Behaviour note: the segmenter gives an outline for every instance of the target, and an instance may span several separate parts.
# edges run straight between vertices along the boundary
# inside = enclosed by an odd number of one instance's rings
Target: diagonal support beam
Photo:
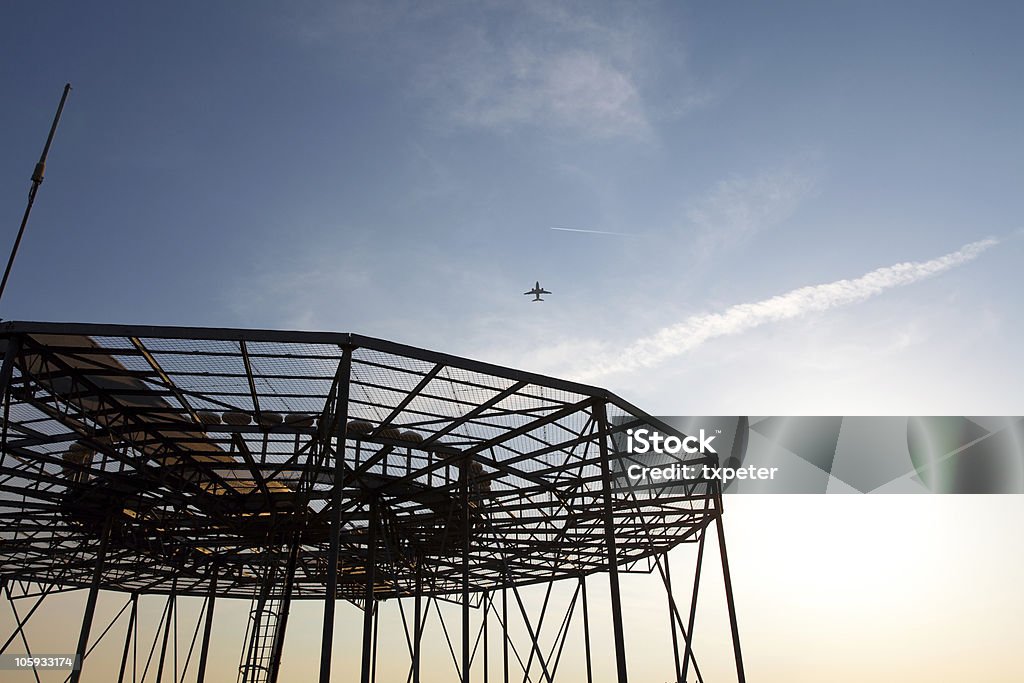
[[[144,345],[140,339],[136,337],[129,337],[131,342],[175,397],[186,411],[195,424],[201,424],[199,417],[183,393],[170,378],[155,358]]]
[[[255,379],[251,363],[246,344],[244,340],[239,341],[240,350],[247,379],[254,410],[257,425],[263,426],[262,413],[260,407],[258,395],[255,385]]]

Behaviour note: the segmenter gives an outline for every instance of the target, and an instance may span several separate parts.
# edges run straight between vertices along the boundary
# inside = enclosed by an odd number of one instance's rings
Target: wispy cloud
[[[905,262],[877,269],[857,278],[804,287],[764,300],[731,306],[723,312],[694,315],[677,324],[661,329],[649,336],[638,339],[614,354],[606,353],[595,362],[577,371],[576,378],[585,382],[611,373],[632,371],[657,365],[670,358],[690,351],[715,338],[742,333],[765,324],[794,318],[864,301],[891,289],[912,284],[955,268],[976,258],[984,251],[997,244],[998,240],[990,238],[968,244],[953,252],[925,262]]]
[[[581,50],[562,49],[551,51],[519,46],[509,50],[489,49],[476,53],[485,58],[469,60],[460,70],[447,70],[450,80],[446,89],[454,94],[450,114],[458,123],[485,128],[508,128],[521,125],[536,124],[576,129],[596,137],[621,135],[642,136],[647,134],[649,126],[638,90],[630,75],[598,54]]]
[[[630,50],[623,49],[633,38],[626,33],[608,36],[608,28],[587,23],[570,24],[565,16],[525,12],[519,16],[518,30],[507,26],[496,30],[473,24],[452,33],[449,51],[433,55],[420,66],[417,81],[421,95],[431,103],[435,114],[457,126],[504,130],[535,126],[574,131],[589,137],[648,136],[650,126],[636,78]],[[605,50],[594,43],[619,43],[616,51]]]
[[[746,241],[758,233],[787,219],[814,187],[814,175],[791,167],[783,167],[765,171],[749,177],[736,176],[718,182],[707,195],[692,203],[686,210],[687,221],[695,231],[694,243],[698,255],[704,257]]]
[[[388,3],[355,0],[344,3],[328,3],[296,24],[288,32],[306,43],[327,43],[341,39],[368,73],[409,83],[405,89],[432,124],[446,128],[520,131],[534,128],[585,139],[650,138],[658,121],[678,118],[715,100],[709,89],[696,86],[688,66],[677,26],[652,21],[653,13],[637,12],[631,4],[566,2],[547,0],[492,0],[482,3],[459,0],[437,3],[396,2]],[[663,86],[667,77],[673,87]]]
[[[417,73],[418,90],[442,119],[460,127],[507,130],[535,127],[571,133],[587,138],[626,137],[640,139],[651,136],[653,121],[664,115],[665,99],[672,99],[675,116],[710,100],[708,95],[688,86],[679,42],[660,40],[657,28],[635,13],[618,11],[612,6],[567,5],[563,3],[529,2],[494,6],[505,10],[493,12],[484,20],[470,20],[447,35],[447,51],[428,53]],[[656,73],[671,69],[677,86],[671,98],[663,95],[661,89],[648,88]]]

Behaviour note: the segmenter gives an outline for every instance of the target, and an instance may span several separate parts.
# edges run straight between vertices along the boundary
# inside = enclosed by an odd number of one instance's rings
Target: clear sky
[[[0,13],[0,237],[12,244],[34,167],[64,82],[74,85],[0,317],[14,319],[316,329],[356,332],[604,385],[651,412],[663,414],[1024,414],[1021,353],[1024,179],[1024,4],[1007,2],[563,3],[296,2],[3,3]],[[908,533],[925,540],[939,563],[965,562],[950,537],[930,535],[926,502],[864,498],[856,505],[807,498],[798,504],[844,529],[886,505],[904,509]],[[944,513],[1019,536],[1021,505],[959,498],[942,502]],[[748,533],[768,509],[744,500],[730,517],[739,558],[757,545]],[[780,645],[753,663],[772,679],[804,646]],[[789,535],[793,564],[817,563],[823,572],[855,566],[803,552],[805,535]],[[991,542],[986,551],[1000,567],[1024,568],[1024,550]],[[903,586],[929,568],[906,559],[894,581]],[[941,586],[983,583],[985,574],[966,568]],[[553,293],[540,305],[521,295],[537,280]],[[806,629],[833,659],[824,630]],[[836,604],[817,619],[841,619],[846,608]],[[891,635],[919,655],[930,647]],[[746,583],[747,610],[759,610]],[[857,586],[853,568],[842,585]]]

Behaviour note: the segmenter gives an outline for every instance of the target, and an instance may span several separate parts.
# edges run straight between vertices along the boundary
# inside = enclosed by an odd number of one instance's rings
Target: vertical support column
[[[412,677],[412,683],[421,683],[420,678],[420,657],[421,653],[422,619],[422,569],[423,559],[422,555],[417,555],[417,560],[415,580],[414,613],[414,619]]]
[[[462,614],[462,683],[470,683],[470,617],[469,594],[469,560],[471,537],[471,521],[469,503],[469,480],[470,458],[463,459],[460,475],[460,494],[463,513],[462,575],[461,582]]]
[[[199,662],[197,678],[197,683],[205,683],[205,680],[214,615],[215,603],[217,592],[217,585],[219,569],[215,564],[212,568],[212,573],[207,600],[207,609],[205,617],[204,630]]]
[[[737,674],[739,683],[745,683],[745,678],[733,591],[724,536],[724,530],[722,518],[723,513],[721,484],[716,485],[716,527],[719,545],[727,602]]]
[[[618,683],[627,683],[627,673],[620,589],[618,574],[613,504],[607,432],[609,428],[605,403],[598,399],[593,406],[594,417],[600,434],[599,443],[600,447],[601,477],[603,492],[603,508],[605,539],[607,555],[614,640],[615,645]]]
[[[296,532],[292,541],[286,568],[285,584],[282,596],[278,618],[274,636],[273,646],[270,663],[270,670],[267,679],[268,683],[276,683],[279,674],[287,628],[294,582],[298,553],[300,545],[300,534]]]
[[[483,683],[489,683],[489,673],[488,675],[489,663],[488,636],[488,621],[490,602],[490,594],[486,590],[483,594],[484,607],[483,618]]]
[[[674,597],[671,580],[669,556],[669,552],[665,551],[663,557],[665,568],[665,582],[667,593],[667,597],[674,661],[674,674],[678,683],[683,680],[680,677],[680,663],[676,622],[676,616],[677,612]]]
[[[71,672],[70,683],[79,683],[82,668],[87,650],[91,626],[94,614],[102,576],[102,571],[113,523],[113,513],[108,513],[101,534],[100,542],[84,614],[76,653],[79,659],[79,667]]]
[[[168,599],[167,612],[167,616],[159,660],[156,675],[156,683],[160,683],[162,679],[167,649],[167,645],[176,606],[176,587],[177,577],[175,577],[172,583],[172,589]]]
[[[683,635],[686,645],[684,654],[681,680],[685,681],[687,676],[691,658],[692,658],[692,646],[694,635],[694,630],[697,600],[698,596],[705,542],[707,531],[706,525],[701,531],[700,536],[693,586],[687,630]]]
[[[373,493],[368,506],[367,563],[365,571],[366,583],[364,597],[363,634],[361,672],[361,683],[370,683],[373,647],[372,646],[375,605],[375,597],[374,586],[376,579],[376,566],[377,562],[376,553],[379,522],[378,497]]]
[[[327,564],[327,583],[325,595],[321,650],[319,683],[330,683],[330,676],[334,626],[335,606],[337,594],[337,575],[340,547],[340,532],[342,516],[342,486],[344,475],[344,461],[346,446],[348,418],[348,407],[352,351],[351,347],[344,347],[338,371],[339,383],[336,399],[336,412],[337,419],[335,461],[332,496],[331,523]]]
[[[588,601],[587,597],[586,574],[581,574],[579,579],[580,581],[582,594],[583,620],[585,657],[587,676],[587,683],[592,683],[593,679],[590,631]]]
[[[132,604],[128,626],[126,632],[124,647],[118,675],[118,683],[123,683],[125,674],[130,646],[133,641],[133,634],[137,617],[138,593],[132,593],[130,599]]]
[[[0,366],[0,397],[6,398],[10,380],[12,376],[14,362],[17,356],[20,352],[21,344],[21,340],[20,336],[12,336],[7,339],[2,366]]]
[[[3,409],[3,419],[2,434],[0,434],[0,466],[6,457],[10,399],[9,390],[15,360],[21,348],[21,336],[15,336],[7,339],[2,365],[0,365],[0,403]]]
[[[372,648],[371,671],[371,679],[370,683],[376,683],[376,678],[378,654],[378,638],[380,618],[380,611],[381,605],[375,602],[373,620],[373,641]]]
[[[503,683],[509,683],[509,662],[508,615],[507,584],[508,580],[506,575],[504,585],[502,589],[502,627],[503,649]]]

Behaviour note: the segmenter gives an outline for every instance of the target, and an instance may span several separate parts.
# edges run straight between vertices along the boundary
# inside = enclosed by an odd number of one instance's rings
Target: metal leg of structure
[[[156,673],[156,683],[161,683],[165,661],[168,641],[172,623],[174,619],[176,607],[176,590],[177,576],[172,582],[172,589],[168,599],[167,613],[160,656]]]
[[[71,672],[70,683],[79,683],[82,669],[88,644],[89,636],[101,582],[103,566],[105,560],[113,523],[113,516],[108,514],[101,533],[101,537],[83,619],[76,653],[79,658],[79,667]]]
[[[349,382],[350,378],[352,349],[344,348],[338,374],[340,379],[337,398],[336,413],[338,422],[332,497],[331,524],[327,562],[327,582],[324,606],[319,683],[330,683],[330,676],[334,626],[335,606],[337,594],[337,578],[340,547],[340,533],[342,518],[342,482],[344,475],[344,462],[346,446],[348,417]]]
[[[138,594],[134,592],[131,596],[132,606],[123,649],[122,657],[119,670],[118,683],[123,683],[131,644],[135,641],[134,634],[135,626],[137,618],[138,598]]]
[[[483,683],[489,683],[489,676],[488,672],[489,666],[488,633],[488,620],[490,604],[490,593],[486,591],[483,595],[484,604],[483,621],[482,631],[483,629]]]
[[[584,639],[585,657],[587,676],[587,683],[592,683],[593,679],[589,617],[589,613],[587,597],[586,575],[581,575],[579,580],[581,585],[583,613],[583,621]]]
[[[371,673],[373,625],[375,605],[376,559],[377,538],[379,527],[378,497],[374,496],[370,499],[368,510],[367,563],[365,570],[366,584],[365,588],[361,674],[361,683],[370,683]]]
[[[546,588],[545,597],[543,601],[538,621],[537,628],[535,633],[530,622],[528,615],[521,600],[519,602],[522,611],[522,615],[532,641],[532,647],[526,665],[526,671],[529,672],[535,655],[542,667],[545,677],[550,680],[550,676],[548,673],[546,663],[540,650],[539,639],[550,598],[553,582],[549,581]],[[515,587],[513,588],[518,601],[519,595]]]
[[[680,676],[680,662],[677,631],[676,624],[677,613],[671,581],[669,554],[667,550],[663,555],[665,577],[665,583],[667,594],[667,602],[669,613],[673,655],[674,659],[674,674],[678,682],[682,680]]]
[[[509,683],[509,652],[508,629],[508,611],[507,588],[507,583],[502,589],[502,629],[503,651],[503,683]]]
[[[686,681],[692,654],[693,633],[695,622],[697,599],[698,595],[705,541],[707,531],[705,526],[700,533],[700,537],[694,577],[687,630],[683,635],[686,644],[684,653],[681,680]]]
[[[719,484],[717,492],[716,529],[718,538],[729,617],[738,679],[738,683],[745,683],[745,678],[737,620],[732,584],[724,535],[724,530],[722,518],[722,503],[721,488]]]
[[[554,656],[554,662],[551,668],[551,673],[552,681],[557,675],[557,671],[568,637],[573,619],[575,615],[576,607],[580,595],[581,587],[577,585],[560,627],[553,646],[548,658],[550,661]]]
[[[15,359],[20,351],[21,343],[21,336],[8,337],[2,365],[0,368],[0,396],[6,398],[13,369]]]
[[[380,604],[375,603],[374,607],[373,622],[373,639],[371,663],[371,678],[370,683],[376,683],[377,663],[379,626],[380,618]]]
[[[463,515],[462,572],[461,583],[462,615],[462,683],[470,683],[470,616],[469,593],[469,566],[471,523],[469,504],[469,469],[470,461],[465,459],[460,474],[460,490]]]
[[[286,634],[294,583],[294,578],[297,562],[297,557],[300,545],[300,538],[297,533],[292,542],[284,579],[285,583],[275,632],[269,671],[267,679],[268,683],[276,683],[278,679]]]
[[[607,436],[601,436],[599,440],[603,497],[604,530],[607,553],[614,640],[616,653],[617,677],[618,683],[627,683],[627,671],[621,600],[618,572],[610,469]],[[598,429],[602,434],[609,429],[605,403],[601,401],[596,401],[593,410]]]
[[[207,600],[203,637],[200,654],[196,683],[205,683],[205,679],[207,666],[214,614],[217,587],[218,569],[214,567],[212,573]]]
[[[4,465],[7,454],[7,445],[8,427],[10,423],[9,415],[10,405],[10,395],[9,388],[15,361],[21,347],[21,336],[15,336],[8,339],[2,364],[0,368],[0,399],[3,409],[3,417],[2,432],[0,432],[0,445],[2,449],[0,453],[0,468]]]
[[[420,683],[420,663],[422,630],[422,557],[418,557],[417,561],[415,581],[414,612],[414,627],[413,642],[412,683]]]
[[[165,620],[171,619],[171,609],[172,603],[170,594],[168,597],[162,610],[160,619],[154,631],[153,641],[142,672],[141,681],[146,681],[153,657],[156,652],[158,643],[162,642],[160,635],[164,626]]]
[[[513,585],[513,593],[516,599],[531,641],[532,648],[530,657],[527,663],[524,667],[527,680],[534,654],[536,656],[541,666],[544,678],[550,681],[551,677],[547,664],[540,650],[539,641],[539,629],[534,631],[524,604],[519,593],[517,588]],[[545,610],[550,592],[551,582],[548,585],[548,593],[545,598]],[[544,611],[543,609],[540,620],[542,625]]]

